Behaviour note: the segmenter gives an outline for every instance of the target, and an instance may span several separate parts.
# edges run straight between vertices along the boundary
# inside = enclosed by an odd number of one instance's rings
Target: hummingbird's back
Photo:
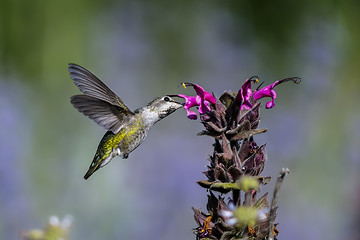
[[[141,144],[147,135],[150,128],[149,126],[144,126],[143,120],[142,122],[141,119],[136,118],[127,126],[125,126],[121,133],[115,134],[117,135],[116,137],[120,139],[119,146],[118,146],[125,158],[129,154]]]

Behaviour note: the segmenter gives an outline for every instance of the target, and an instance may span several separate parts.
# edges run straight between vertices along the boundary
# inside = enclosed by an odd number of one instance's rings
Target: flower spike
[[[271,239],[276,240],[278,233],[275,222],[277,205],[276,203],[278,187],[275,188],[270,210],[269,209],[270,204],[267,193],[260,195],[260,186],[268,184],[272,178],[260,176],[267,161],[266,144],[257,144],[254,135],[267,131],[258,127],[260,120],[260,102],[256,102],[263,97],[271,97],[271,101],[265,106],[269,108],[273,107],[276,94],[274,87],[283,82],[292,81],[296,83],[300,82],[300,78],[288,78],[277,81],[268,86],[262,86],[252,89],[251,83],[259,83],[259,78],[255,76],[246,80],[238,92],[227,91],[217,99],[215,104],[211,104],[213,96],[196,84],[188,83],[181,83],[183,87],[193,87],[196,92],[196,96],[177,95],[185,99],[184,107],[188,112],[188,117],[193,119],[197,117],[196,113],[189,111],[189,107],[199,106],[200,119],[205,129],[199,135],[208,135],[215,139],[213,152],[210,156],[205,175],[207,179],[196,182],[202,187],[208,190],[206,207],[207,211],[203,212],[198,209],[193,208],[195,221],[198,226],[193,230],[197,240],[204,239],[251,239],[256,240]],[[228,195],[229,201],[225,202],[225,196],[221,195],[232,192]],[[216,197],[213,192],[219,192]]]

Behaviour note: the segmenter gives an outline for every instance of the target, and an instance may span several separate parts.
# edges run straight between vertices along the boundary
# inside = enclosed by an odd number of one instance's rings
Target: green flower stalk
[[[255,135],[266,132],[264,128],[258,128],[260,120],[260,99],[268,96],[272,99],[266,103],[266,109],[275,107],[274,101],[277,96],[274,87],[284,82],[291,81],[295,83],[300,83],[300,78],[294,77],[277,81],[270,85],[260,89],[252,90],[251,85],[259,81],[259,77],[255,76],[246,80],[238,92],[227,91],[218,98],[207,92],[197,84],[183,83],[184,87],[193,87],[196,92],[197,96],[176,95],[185,99],[184,107],[187,111],[188,118],[193,120],[197,118],[197,114],[189,109],[190,107],[199,106],[200,119],[205,129],[197,135],[206,135],[214,138],[214,150],[210,157],[207,169],[204,173],[207,179],[198,181],[199,185],[208,190],[208,202],[206,208],[206,212],[193,208],[195,221],[198,225],[194,230],[197,240],[202,239],[232,240],[239,239],[276,239],[279,232],[276,228],[274,223],[277,209],[276,200],[281,181],[289,170],[282,170],[275,189],[273,201],[270,206],[267,193],[260,196],[260,186],[268,183],[271,178],[261,176],[266,161],[265,144],[259,146],[255,140]],[[223,194],[231,194],[226,196],[226,200]]]

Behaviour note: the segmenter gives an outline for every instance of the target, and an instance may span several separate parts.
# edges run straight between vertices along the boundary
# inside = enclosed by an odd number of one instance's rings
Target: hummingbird
[[[94,172],[108,164],[115,156],[119,156],[124,159],[128,158],[129,154],[137,148],[143,141],[154,124],[183,106],[184,104],[176,102],[172,97],[177,95],[168,95],[156,98],[145,106],[132,111],[123,103],[123,101],[98,78],[88,70],[76,64],[69,64],[68,68],[71,78],[83,94],[72,96],[71,101],[72,105],[80,112],[108,130],[103,137],[100,142],[92,162],[84,177],[87,180]]]

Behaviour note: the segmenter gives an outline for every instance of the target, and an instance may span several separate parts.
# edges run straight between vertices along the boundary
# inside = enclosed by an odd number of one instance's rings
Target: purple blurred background
[[[359,108],[360,66],[360,34],[358,30],[360,3],[348,0],[339,2],[305,1],[288,3],[280,1],[183,1],[179,2],[153,1],[74,1],[66,0],[57,2],[4,0],[0,5],[0,239],[20,239],[20,231],[44,226],[49,216],[70,214],[75,218],[71,233],[72,239],[196,239],[191,230],[196,227],[191,207],[206,209],[206,191],[197,185],[196,181],[204,179],[208,155],[212,153],[212,138],[195,136],[203,129],[199,121],[189,121],[182,109],[155,125],[144,143],[125,160],[117,158],[86,181],[82,178],[88,167],[105,130],[76,111],[69,102],[70,96],[80,93],[67,73],[67,63],[72,62],[88,68],[120,96],[131,110],[140,107],[159,95],[180,93],[193,94],[192,90],[179,88],[178,84],[185,81],[197,83],[218,97],[226,90],[238,90],[246,78],[257,74],[266,85],[285,77],[300,76],[303,80],[301,85],[285,84],[276,87],[278,96],[275,108],[271,110],[261,109],[262,119],[260,127],[268,128],[268,132],[255,138],[259,144],[267,143],[268,161],[262,175],[276,177],[281,167],[288,167],[292,172],[285,180],[280,193],[278,216],[279,239],[359,239],[360,202],[360,112]],[[261,191],[273,191],[273,181]]]

